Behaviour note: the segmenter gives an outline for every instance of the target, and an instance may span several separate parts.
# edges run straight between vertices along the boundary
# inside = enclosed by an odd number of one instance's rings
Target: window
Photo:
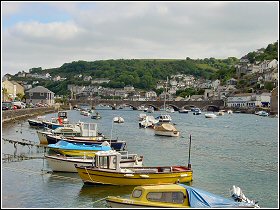
[[[104,156],[102,157],[103,156],[99,157],[99,164],[100,168],[108,168],[108,164],[109,166],[108,161],[108,156]]]
[[[142,195],[142,191],[140,190],[134,190],[132,194],[132,197],[137,198],[138,198]]]
[[[33,93],[29,93],[29,96],[33,96]]]
[[[44,93],[40,93],[40,96],[44,96]]]
[[[151,192],[147,194],[147,200],[151,201],[160,202],[173,203],[178,204],[182,204],[184,201],[184,194],[181,192]]]

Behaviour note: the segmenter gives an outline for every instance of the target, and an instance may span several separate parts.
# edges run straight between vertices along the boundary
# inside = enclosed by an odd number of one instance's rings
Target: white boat
[[[227,113],[229,114],[233,114],[233,111],[232,110],[228,110]]]
[[[154,112],[154,108],[150,106],[149,108],[148,106],[147,112],[149,113],[153,113]]]
[[[38,139],[39,137],[40,144],[43,144],[47,145],[48,143],[47,139],[47,135],[51,135],[52,134],[51,130],[47,130],[49,131],[37,131]]]
[[[147,113],[140,113],[139,115],[139,119],[138,117],[139,121],[140,121],[144,120],[147,115],[145,114]]]
[[[160,122],[171,122],[172,120],[171,116],[167,114],[162,114],[158,116],[154,119],[156,119]]]
[[[94,164],[93,160],[95,160],[91,157],[85,157],[87,156],[79,157],[68,157],[58,154],[56,155],[45,155],[45,159],[46,158],[50,168],[54,171],[63,172],[77,172],[76,167],[75,169],[75,164],[78,166],[91,166]],[[142,167],[143,165],[143,156],[139,156],[136,154],[130,154],[126,151],[119,151],[121,154],[120,166],[123,167]],[[109,154],[114,150],[111,150],[104,152]]]
[[[154,116],[149,115],[147,116],[143,119],[143,120],[139,122],[139,126],[140,128],[144,128],[153,127],[156,123],[160,122],[153,117]]]
[[[122,117],[118,116],[113,118],[113,122],[118,123],[124,123],[124,119]]]
[[[167,107],[165,111],[170,113],[174,113],[176,111],[171,107]]]
[[[174,137],[178,137],[180,134],[180,133],[175,127],[175,126],[169,123],[161,123],[163,124],[158,124],[154,126],[154,131],[155,135],[166,136]]]
[[[191,111],[192,110],[188,110],[183,108],[178,111],[180,113],[187,113]]]
[[[206,113],[205,116],[207,118],[216,118],[218,116],[216,114],[212,113]]]
[[[193,115],[200,115],[201,114],[201,110],[198,108],[194,108],[193,111]]]
[[[268,112],[264,111],[260,111],[258,115],[261,116],[268,116],[269,115]]]

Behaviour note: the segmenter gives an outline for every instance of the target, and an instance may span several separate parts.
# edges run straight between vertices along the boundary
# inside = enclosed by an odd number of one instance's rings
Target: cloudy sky
[[[65,63],[80,60],[91,61],[109,59],[166,58],[183,59],[187,57],[194,58],[226,58],[232,56],[239,58],[251,51],[264,47],[278,40],[278,33],[279,5],[278,1],[262,2],[156,2],[53,2],[15,2],[1,1],[1,51],[1,65],[2,75],[7,73],[14,74],[22,70],[27,71],[32,67],[52,68],[59,67]]]

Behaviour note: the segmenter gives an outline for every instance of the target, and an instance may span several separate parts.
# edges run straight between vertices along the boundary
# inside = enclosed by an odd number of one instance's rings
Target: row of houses
[[[225,107],[236,108],[246,108],[267,107],[271,107],[277,114],[278,106],[278,87],[273,89],[271,92],[258,94],[254,93],[249,93],[233,94],[223,98],[225,102]],[[22,94],[26,96],[25,97],[26,103],[31,103],[35,104],[40,103],[44,104],[53,105],[54,103],[55,94],[51,91],[44,87],[40,86],[35,87],[26,91],[24,89],[21,85],[14,81],[3,81],[2,84],[2,89],[6,89],[5,94],[3,93],[2,101],[13,100],[17,97],[18,94]],[[114,96],[118,95],[124,98],[123,99],[144,101],[147,100],[157,100],[161,99],[172,100],[181,101],[179,100],[190,101],[198,101],[214,99],[209,97],[210,90],[205,90],[205,95],[195,95],[189,96],[185,98],[180,97],[172,98],[172,95],[163,93],[158,96],[154,91],[141,92],[133,90],[133,87],[129,87],[125,90],[117,90],[111,89],[109,90],[105,88],[100,87],[95,90],[103,89],[101,90],[104,91],[111,92],[111,95]],[[277,98],[272,104],[272,97]],[[88,89],[92,91],[96,89]]]
[[[244,56],[244,57],[240,59],[239,63],[235,66],[237,78],[238,76],[239,78],[243,75],[257,74],[261,74],[264,79],[264,81],[273,81],[278,80],[278,62],[276,59],[270,60],[265,60],[261,62],[256,62],[251,64],[246,56]]]
[[[9,101],[20,100],[20,96],[25,96],[25,102],[28,103],[36,104],[40,103],[42,104],[53,105],[54,103],[54,99],[55,95],[54,92],[53,92],[42,86],[38,86],[27,90],[21,85],[15,81],[4,80],[2,83],[2,101]]]

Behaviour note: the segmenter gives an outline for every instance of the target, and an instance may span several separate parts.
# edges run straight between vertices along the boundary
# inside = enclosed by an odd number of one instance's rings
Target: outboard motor
[[[235,201],[240,202],[244,202],[249,204],[253,204],[255,207],[256,208],[260,208],[257,203],[259,202],[252,200],[251,200],[246,197],[243,193],[241,189],[242,188],[236,187],[238,186],[233,185],[232,189],[230,190],[231,196],[234,200]]]

